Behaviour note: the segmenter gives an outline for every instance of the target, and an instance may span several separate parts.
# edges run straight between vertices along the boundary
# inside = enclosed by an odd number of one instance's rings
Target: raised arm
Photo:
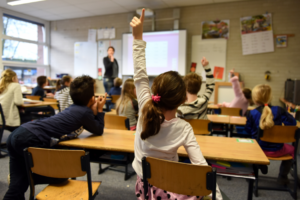
[[[242,90],[240,86],[239,80],[237,76],[234,76],[234,70],[232,70],[234,69],[230,70],[231,77],[230,82],[232,83],[232,87],[234,91],[236,97],[242,97],[243,95]]]
[[[133,35],[134,39],[133,44],[133,50],[134,72],[134,81],[136,88],[137,97],[139,106],[139,109],[142,110],[143,105],[151,98],[151,94],[149,85],[149,81],[146,69],[146,65],[145,54],[146,43],[143,39],[143,30],[144,12],[144,8],[143,10],[140,19],[136,17],[133,18],[130,24],[130,25],[133,29]]]
[[[202,60],[201,59],[201,64],[202,64],[206,73],[206,87],[205,91],[203,95],[207,100],[209,100],[213,92],[215,87],[215,83],[213,82],[215,82],[213,74],[208,62],[204,56]]]

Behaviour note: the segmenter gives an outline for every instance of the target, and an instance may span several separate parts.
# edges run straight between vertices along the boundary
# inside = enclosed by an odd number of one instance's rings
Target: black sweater
[[[103,63],[105,67],[105,72],[104,77],[107,78],[116,78],[111,76],[113,76],[113,65],[114,63],[115,62],[118,67],[118,63],[115,57],[114,59],[114,62],[113,62],[112,63],[108,56],[103,58]],[[118,75],[118,72],[117,73]]]

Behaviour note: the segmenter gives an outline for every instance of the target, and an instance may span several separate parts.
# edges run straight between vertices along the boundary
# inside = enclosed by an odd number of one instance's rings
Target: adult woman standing
[[[113,82],[114,78],[118,77],[118,72],[119,68],[117,60],[114,58],[114,54],[115,50],[114,47],[110,46],[107,51],[108,55],[108,56],[103,58],[103,63],[105,67],[104,82],[104,86],[107,93],[110,91],[111,87],[113,87]]]

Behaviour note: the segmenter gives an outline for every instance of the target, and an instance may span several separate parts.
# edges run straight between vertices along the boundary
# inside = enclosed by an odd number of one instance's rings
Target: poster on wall
[[[242,47],[243,55],[257,54],[260,53],[274,52],[274,41],[273,36],[272,21],[272,17],[271,13],[269,13],[265,14],[245,17],[240,18],[241,35],[242,39]]]
[[[202,22],[202,39],[216,39],[223,38],[228,39],[229,37],[229,20],[216,20],[214,21],[206,21]]]
[[[276,38],[276,47],[280,48],[285,47],[287,47],[287,35],[277,35]]]
[[[219,80],[223,80],[224,71],[224,67],[215,66],[214,69],[213,74],[215,79]]]

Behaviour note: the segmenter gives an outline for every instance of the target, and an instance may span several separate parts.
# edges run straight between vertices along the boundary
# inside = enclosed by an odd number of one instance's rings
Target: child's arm
[[[22,95],[21,86],[18,84],[14,91],[14,104],[18,106],[23,104],[23,99]]]
[[[203,165],[207,166],[208,165],[200,149],[200,147],[197,141],[196,140],[193,130],[191,126],[189,126],[187,130],[188,132],[188,134],[184,144],[183,145],[187,152],[192,164],[199,165]],[[222,200],[222,196],[219,189],[218,185],[217,184],[216,193],[216,199],[218,200]]]
[[[146,66],[145,53],[146,43],[143,39],[143,30],[144,12],[144,8],[143,10],[140,19],[136,17],[133,18],[130,24],[130,25],[133,29],[133,34],[134,40],[133,45],[133,49],[134,71],[134,80],[136,88],[137,97],[139,105],[140,111],[146,101],[147,102],[150,98],[151,100],[151,94],[149,84],[149,80],[147,75]]]
[[[104,118],[103,107],[105,104],[107,95],[106,93],[104,97],[100,97],[100,95],[98,98],[92,106],[91,107],[92,112],[93,110],[94,117],[89,113],[85,116],[83,118],[82,122],[85,129],[90,132],[97,135],[101,135],[103,134],[104,124]]]
[[[239,80],[237,76],[234,76],[234,70],[230,70],[231,77],[230,82],[232,83],[232,87],[234,91],[236,97],[242,97],[243,95],[242,90],[240,86]]]
[[[285,110],[283,108],[279,107],[281,114],[281,119],[283,124],[284,122],[284,126],[285,125],[295,126],[297,123],[294,117]]]
[[[206,73],[206,85],[205,94],[204,92],[203,97],[207,100],[209,100],[213,92],[215,87],[214,78],[212,71],[209,65],[209,63],[204,56],[202,60],[201,59],[201,64],[202,64]]]

